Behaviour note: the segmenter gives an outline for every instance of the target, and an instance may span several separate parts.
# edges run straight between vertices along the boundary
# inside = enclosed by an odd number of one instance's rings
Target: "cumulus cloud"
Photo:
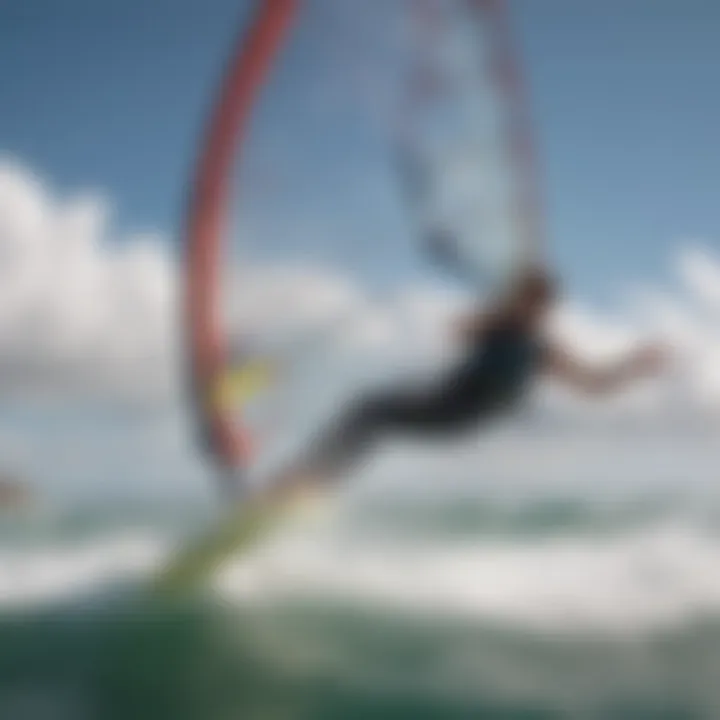
[[[0,389],[4,392],[89,392],[127,391],[142,385],[144,390],[166,388],[175,345],[172,319],[177,296],[177,273],[165,246],[159,237],[140,235],[121,237],[112,231],[108,202],[100,196],[90,195],[63,198],[25,167],[6,159],[0,162]]]
[[[99,195],[63,196],[22,165],[7,159],[0,161],[0,392],[78,393],[176,397],[179,387],[179,263],[168,239],[152,235],[120,235],[113,229],[108,201]],[[364,363],[370,358],[437,357],[449,349],[445,322],[463,303],[462,295],[435,287],[401,286],[392,297],[372,298],[360,283],[330,269],[317,266],[247,268],[227,284],[226,321],[229,327],[260,335],[272,327],[278,335],[303,332],[310,327],[328,327],[340,356]],[[552,334],[590,361],[605,361],[630,349],[645,337],[660,337],[673,351],[677,364],[669,379],[625,395],[601,408],[657,412],[658,407],[720,409],[720,261],[696,243],[683,248],[674,262],[678,282],[673,288],[637,288],[615,317],[586,307],[571,297],[552,319]],[[552,388],[544,393],[554,407],[588,411],[588,404]]]

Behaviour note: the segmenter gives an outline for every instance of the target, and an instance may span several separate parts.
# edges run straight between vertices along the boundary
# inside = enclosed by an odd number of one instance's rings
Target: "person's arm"
[[[545,359],[545,372],[575,389],[591,395],[601,395],[613,393],[636,381],[658,374],[664,364],[663,352],[656,346],[649,345],[631,353],[621,360],[602,366],[593,366],[580,361],[573,355],[560,347],[551,347],[546,350]]]

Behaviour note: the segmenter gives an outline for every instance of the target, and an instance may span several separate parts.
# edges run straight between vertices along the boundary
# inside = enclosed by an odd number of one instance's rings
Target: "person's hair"
[[[520,277],[517,282],[516,289],[516,296],[535,302],[547,304],[551,303],[556,299],[558,292],[557,282],[548,271],[543,268],[535,266],[525,271]]]

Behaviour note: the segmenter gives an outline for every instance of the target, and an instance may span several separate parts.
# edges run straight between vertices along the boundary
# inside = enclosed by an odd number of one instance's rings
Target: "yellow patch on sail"
[[[266,359],[248,361],[240,366],[230,368],[220,375],[215,384],[212,391],[212,399],[214,404],[227,409],[244,405],[274,384],[277,374],[277,370],[273,363]]]

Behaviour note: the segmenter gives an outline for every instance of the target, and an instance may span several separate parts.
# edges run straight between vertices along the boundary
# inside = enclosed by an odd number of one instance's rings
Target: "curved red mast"
[[[192,183],[186,226],[186,288],[184,312],[192,392],[206,443],[212,450],[213,457],[224,470],[232,470],[247,461],[251,450],[248,434],[211,400],[213,386],[224,367],[225,335],[220,323],[220,274],[223,236],[225,232],[232,172],[246,135],[254,105],[294,19],[298,0],[261,0],[249,29],[239,37],[203,142]]]

